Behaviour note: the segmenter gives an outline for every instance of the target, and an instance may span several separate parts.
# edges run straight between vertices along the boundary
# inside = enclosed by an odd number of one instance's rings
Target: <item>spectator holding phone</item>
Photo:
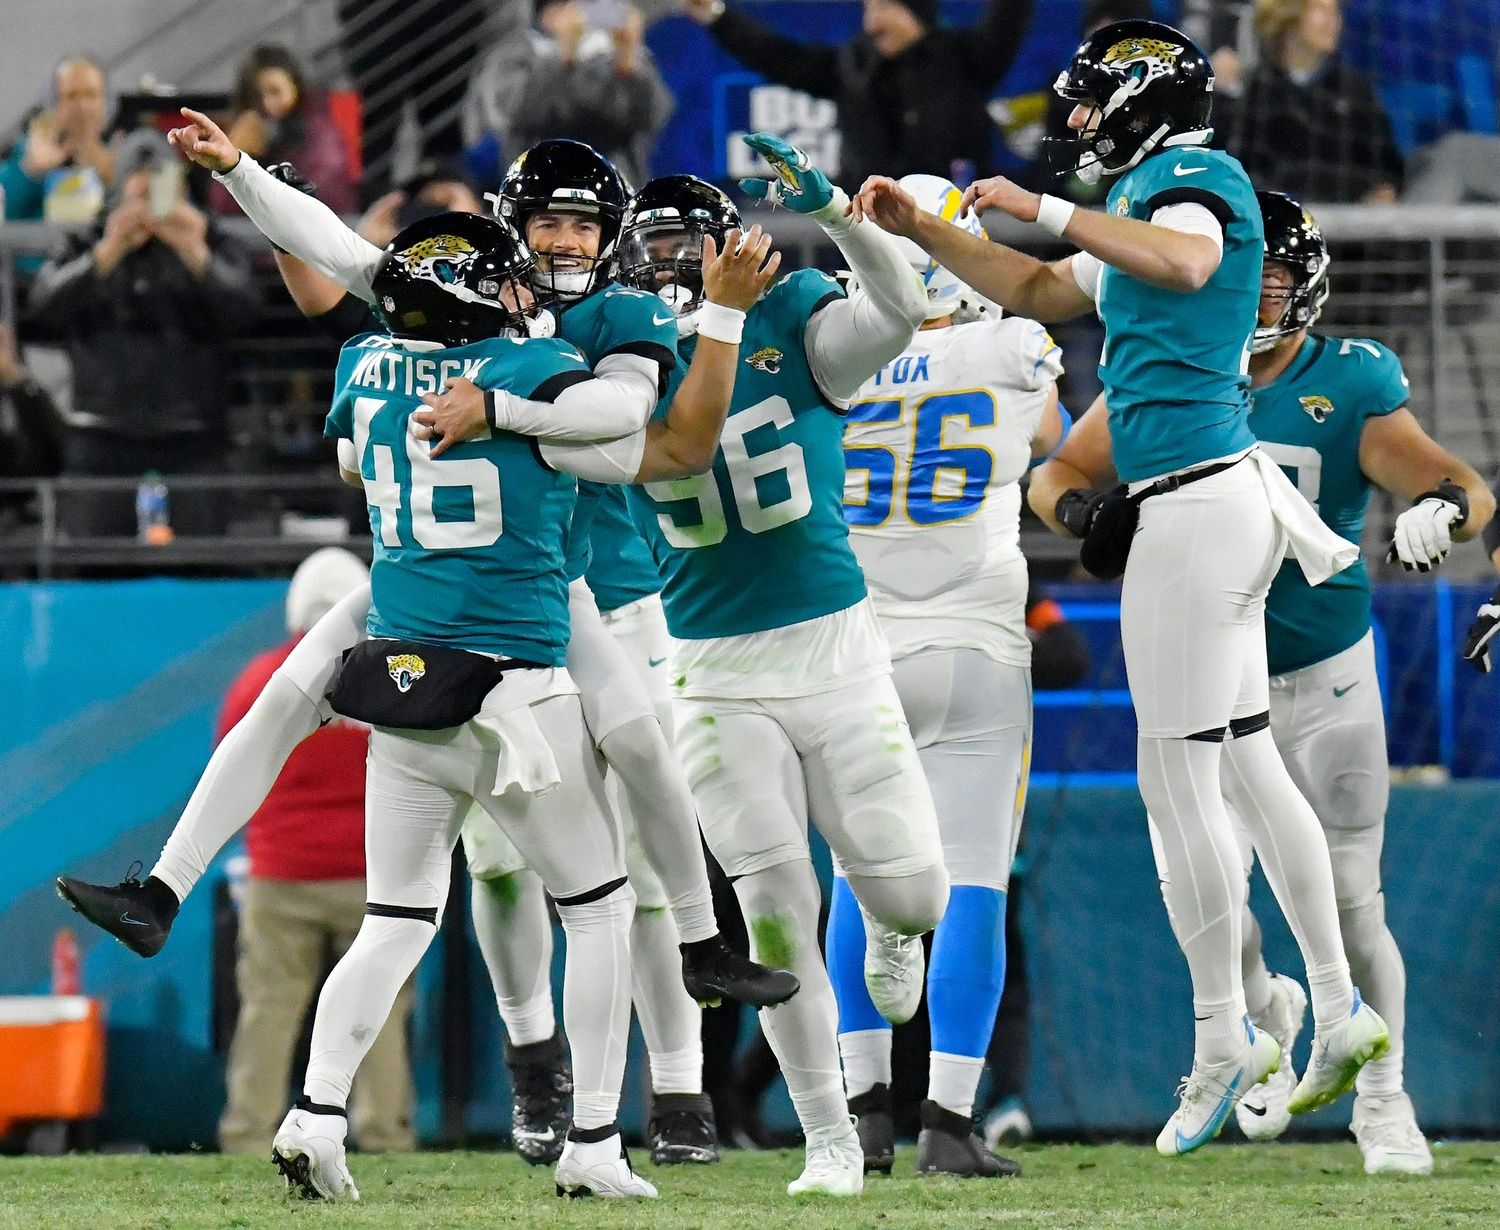
[[[345,139],[330,115],[326,95],[309,87],[303,67],[291,51],[281,45],[265,44],[255,47],[239,67],[231,104],[235,114],[226,131],[235,144],[264,165],[292,161],[301,173],[317,185],[319,198],[338,214],[350,214],[357,210],[358,196]],[[214,183],[211,200],[216,213],[237,214],[239,210],[222,186]]]
[[[583,141],[605,153],[629,183],[639,185],[650,177],[650,158],[659,132],[676,106],[643,41],[644,18],[629,0],[537,0],[533,28],[518,32],[498,50],[491,63],[482,101],[487,125],[496,132],[507,155],[513,155],[543,139],[555,136]]]
[[[32,118],[25,134],[0,168],[0,186],[3,190],[6,220],[45,220],[58,223],[89,222],[98,215],[115,174],[114,155],[106,142],[110,112],[104,69],[88,56],[74,56],[59,63],[54,72],[49,105]]]
[[[224,464],[228,358],[225,341],[248,326],[257,309],[244,252],[186,200],[180,166],[159,133],[134,138],[120,156],[120,188],[110,212],[92,231],[70,236],[38,273],[30,306],[39,323],[65,338],[73,367],[73,408],[64,447],[64,474],[138,477],[152,469],[166,474],[222,471]],[[72,496],[63,510],[65,527],[76,537],[135,533],[134,499],[129,491]],[[172,493],[171,517],[177,533],[212,533],[220,526],[220,500],[207,493]]]

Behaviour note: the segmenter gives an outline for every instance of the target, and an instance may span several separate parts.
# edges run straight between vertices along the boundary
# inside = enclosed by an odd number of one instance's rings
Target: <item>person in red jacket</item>
[[[347,951],[365,915],[364,796],[368,728],[337,716],[297,746],[245,833],[250,869],[240,913],[237,978],[241,1009],[229,1056],[227,1104],[219,1126],[220,1145],[225,1153],[264,1153],[283,1114],[293,1053],[304,1017],[325,971]],[[408,1151],[416,1147],[411,1121],[413,1097],[406,1038],[412,991],[408,983],[354,1081],[350,1127],[363,1150]],[[219,740],[242,718],[301,637],[332,605],[369,580],[366,566],[346,550],[325,547],[309,556],[295,572],[287,597],[288,642],[253,659],[229,688],[218,723]]]

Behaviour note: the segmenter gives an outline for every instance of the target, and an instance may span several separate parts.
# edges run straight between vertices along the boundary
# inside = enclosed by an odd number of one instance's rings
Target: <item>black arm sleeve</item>
[[[726,10],[709,28],[711,34],[722,47],[737,59],[774,81],[819,97],[831,98],[838,87],[838,49],[829,46],[804,44],[776,33],[760,23],[734,10]]]
[[[370,331],[378,326],[367,303],[352,293],[346,293],[335,306],[325,313],[307,318],[310,324],[334,341],[341,343],[356,335]]]
[[[1005,75],[1015,60],[1023,42],[1033,14],[1035,0],[991,0],[982,19],[973,27],[952,32],[954,46],[959,57],[967,65],[970,76],[987,90],[993,88]]]

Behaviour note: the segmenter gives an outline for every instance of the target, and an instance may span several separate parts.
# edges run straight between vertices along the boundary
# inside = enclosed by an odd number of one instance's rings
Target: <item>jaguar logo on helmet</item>
[[[413,276],[450,284],[461,282],[464,269],[478,254],[472,244],[457,236],[444,234],[425,239],[397,254],[408,273]]]
[[[1129,38],[1117,43],[1107,50],[1102,59],[1102,63],[1124,67],[1136,63],[1163,62],[1168,64],[1175,63],[1183,50],[1181,46],[1155,39]]]
[[[411,687],[426,674],[425,660],[416,654],[400,654],[386,656],[388,673],[400,692],[404,694],[410,691]]]
[[[1303,410],[1311,416],[1315,422],[1321,424],[1325,422],[1335,409],[1334,403],[1328,397],[1321,395],[1300,396],[1299,401]]]
[[[779,375],[784,352],[774,347],[764,347],[746,358],[746,362],[755,369],[771,375]]]

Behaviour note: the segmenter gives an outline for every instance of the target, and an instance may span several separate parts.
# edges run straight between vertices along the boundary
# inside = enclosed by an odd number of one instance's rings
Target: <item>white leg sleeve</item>
[[[476,937],[494,989],[500,1016],[513,1047],[545,1041],[555,1034],[556,1024],[551,979],[553,947],[552,927],[540,878],[528,868],[501,877],[471,880],[472,913]]]
[[[792,971],[801,981],[801,990],[786,1003],[759,1011],[760,1022],[781,1067],[803,1133],[845,1122],[848,1114],[836,1034],[837,1009],[818,943],[820,892],[811,863],[805,858],[742,876],[733,883],[745,917],[753,960]]]
[[[573,903],[558,902],[558,912],[568,939],[564,988],[564,1020],[572,1061],[574,1085],[574,1124],[581,1129],[603,1127],[616,1121],[628,1047],[630,1003],[630,929],[635,900],[623,882],[601,898]]]
[[[364,637],[369,605],[369,586],[364,584],[328,611],[295,647],[248,712],[217,747],[151,873],[168,885],[181,901],[187,897],[211,861],[263,803],[292,750],[330,716],[324,697],[343,653]]]
[[[669,911],[659,908],[644,908],[637,902],[630,934],[633,999],[648,1052],[653,1093],[702,1093],[701,1008],[687,993],[682,983],[678,932]]]

